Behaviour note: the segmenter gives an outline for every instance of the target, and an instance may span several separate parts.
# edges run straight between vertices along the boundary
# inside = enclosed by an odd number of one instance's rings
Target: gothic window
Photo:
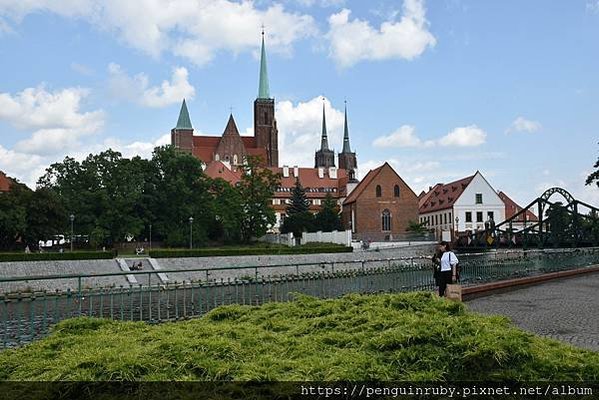
[[[215,161],[219,161],[220,159],[220,158],[219,154],[216,154],[215,157]]]
[[[235,154],[233,157],[233,164],[236,165],[238,164],[238,156]]]
[[[382,195],[382,189],[380,185],[377,185],[376,188],[376,197],[381,197]]]
[[[394,197],[400,197],[400,189],[399,185],[395,185],[394,188]]]
[[[381,216],[382,226],[382,231],[391,231],[391,215],[390,210],[386,209],[382,212]]]
[[[266,112],[264,112],[264,124],[267,125],[268,125],[268,113]]]

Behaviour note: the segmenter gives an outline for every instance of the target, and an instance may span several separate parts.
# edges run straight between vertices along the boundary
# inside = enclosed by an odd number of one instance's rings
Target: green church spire
[[[259,88],[258,99],[270,99],[270,95],[267,70],[266,55],[264,40],[264,29],[262,32],[261,59],[260,62],[260,69]]]
[[[322,127],[321,146],[321,150],[329,150],[328,145],[327,129],[326,125],[325,104],[325,100],[323,97],[323,108]]]
[[[177,123],[175,129],[182,129],[191,130],[193,129],[188,110],[187,108],[185,99],[183,99],[183,102],[180,111]]]
[[[347,103],[345,100],[345,116],[344,129],[344,133],[343,146],[342,153],[351,153],[351,152],[348,127],[347,116]]]

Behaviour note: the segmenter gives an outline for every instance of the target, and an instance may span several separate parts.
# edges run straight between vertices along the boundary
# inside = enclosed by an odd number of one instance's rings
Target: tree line
[[[277,220],[270,202],[280,182],[280,175],[259,166],[260,159],[248,156],[246,164],[242,166],[241,180],[233,186],[221,178],[212,179],[204,173],[202,162],[191,155],[177,150],[169,145],[155,148],[150,160],[139,157],[124,158],[121,153],[109,149],[98,154],[91,154],[81,162],[66,156],[62,162],[51,164],[39,180],[35,191],[20,183],[13,184],[10,191],[0,196],[0,250],[37,249],[39,242],[53,240],[61,236],[68,240],[73,229],[75,247],[88,249],[109,248],[127,240],[160,242],[169,247],[188,247],[191,234],[195,246],[217,243],[229,244],[246,243],[265,234]],[[329,194],[317,215],[310,214],[305,191],[297,181],[282,229],[284,233],[292,231],[299,237],[303,231],[329,231],[342,229],[338,206]]]
[[[70,238],[71,218],[75,238],[85,238],[85,247],[111,247],[129,237],[141,241],[150,240],[162,242],[169,247],[187,247],[191,233],[194,243],[200,245],[210,242],[233,243],[246,242],[263,235],[276,219],[270,201],[280,181],[278,174],[258,166],[259,160],[249,156],[247,164],[240,167],[243,173],[239,183],[232,185],[220,178],[211,179],[204,173],[202,162],[189,154],[180,152],[169,145],[155,148],[150,160],[137,157],[129,159],[112,150],[90,155],[80,162],[70,157],[49,166],[39,180],[35,191],[17,183],[12,186],[11,191],[0,196],[0,249],[37,248],[39,242],[53,239],[60,234]]]

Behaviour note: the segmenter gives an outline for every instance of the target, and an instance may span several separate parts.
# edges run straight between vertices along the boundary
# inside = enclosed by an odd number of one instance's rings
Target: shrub
[[[84,260],[107,259],[111,259],[116,255],[112,252],[85,252],[81,252],[47,253],[0,253],[0,262],[33,261],[43,261],[66,260]]]
[[[269,303],[259,307],[238,305],[222,306],[197,319],[153,325],[142,322],[121,322],[85,318],[63,321],[56,326],[50,336],[18,349],[0,351],[0,380],[33,380],[96,381],[116,380],[139,381],[157,380],[306,381],[502,381],[506,382],[567,381],[596,381],[599,376],[599,353],[583,350],[549,339],[542,338],[514,327],[507,318],[470,313],[463,304],[439,298],[431,293],[417,293],[366,295],[351,294],[338,299],[321,300],[297,294],[294,301],[283,303]]]
[[[204,248],[184,250],[185,249],[170,249],[154,250],[150,252],[150,257],[157,258],[203,257],[228,256],[257,255],[282,255],[305,254],[332,253],[352,252],[354,248],[345,246],[326,243],[316,245],[308,244],[304,246],[290,247],[283,246],[281,247],[247,247],[213,248]]]

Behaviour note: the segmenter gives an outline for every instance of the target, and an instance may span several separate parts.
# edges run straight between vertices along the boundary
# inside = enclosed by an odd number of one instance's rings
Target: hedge
[[[203,248],[190,250],[176,249],[154,250],[150,252],[150,257],[155,258],[170,258],[193,257],[235,256],[250,255],[282,255],[305,254],[332,253],[344,253],[353,251],[353,247],[339,246],[299,246],[297,247],[287,247],[281,248],[277,247],[273,248],[263,247],[231,248]]]
[[[43,261],[66,260],[85,260],[108,259],[112,259],[114,256],[113,252],[85,252],[68,252],[60,253],[56,252],[40,253],[0,253],[0,262],[25,261]]]
[[[200,318],[170,323],[118,322],[107,319],[80,318],[63,321],[55,326],[50,336],[21,348],[0,351],[0,381],[27,381],[22,398],[33,398],[31,381],[156,381],[159,387],[150,387],[145,395],[131,394],[129,398],[195,398],[300,398],[297,388],[288,393],[270,393],[267,385],[254,386],[263,396],[251,396],[247,393],[217,394],[196,384],[187,395],[172,392],[177,386],[160,384],[165,381],[238,381],[297,382],[311,381],[376,382],[380,381],[436,383],[457,382],[546,382],[596,382],[599,375],[599,353],[580,349],[518,329],[504,317],[482,315],[468,311],[464,304],[439,298],[433,293],[416,292],[403,294],[347,295],[338,299],[321,300],[301,295],[295,296],[295,301],[254,306],[230,305],[217,308]],[[160,386],[168,388],[161,396],[155,396]],[[111,396],[100,397],[97,392],[88,399],[115,398]],[[52,394],[42,398],[58,398],[66,392]],[[471,398],[500,398],[492,395]],[[100,393],[108,386],[96,386]],[[350,396],[330,396],[334,398],[346,398]]]

